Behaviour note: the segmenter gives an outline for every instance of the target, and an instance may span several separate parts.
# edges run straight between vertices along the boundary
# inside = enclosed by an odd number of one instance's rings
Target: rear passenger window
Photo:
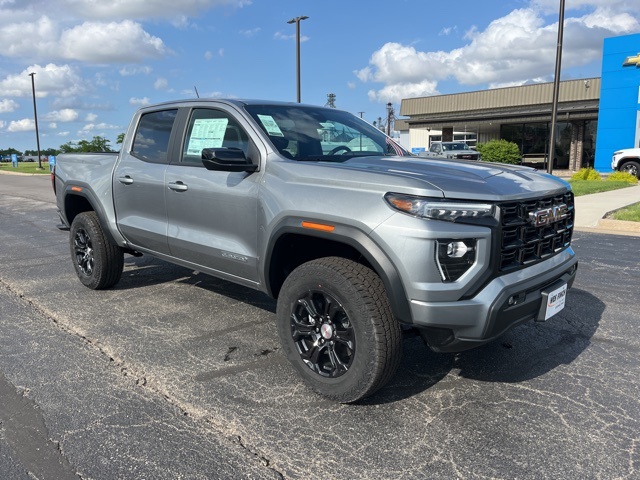
[[[141,116],[137,131],[135,136],[131,153],[137,157],[143,160],[156,163],[168,163],[168,152],[170,136],[177,113],[178,109],[173,109],[147,113]]]
[[[194,109],[190,118],[183,148],[183,155],[182,162],[202,166],[201,155],[204,148],[234,148],[243,150],[248,156],[249,142],[247,134],[233,117],[222,111],[211,109]]]

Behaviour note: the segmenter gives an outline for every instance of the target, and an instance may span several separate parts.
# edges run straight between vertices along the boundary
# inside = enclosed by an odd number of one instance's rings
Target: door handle
[[[187,191],[189,187],[180,181],[177,182],[170,182],[168,185],[169,189],[179,192]]]
[[[133,184],[134,182],[132,178],[128,175],[124,175],[126,176],[119,177],[118,179],[120,183],[127,185]]]

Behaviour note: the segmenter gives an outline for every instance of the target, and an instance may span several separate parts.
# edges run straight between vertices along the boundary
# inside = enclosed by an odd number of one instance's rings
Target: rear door
[[[181,147],[166,172],[167,211],[168,217],[168,238],[171,255],[214,271],[213,273],[236,280],[244,279],[246,284],[258,282],[257,255],[257,208],[260,173],[212,171],[205,169],[201,161],[202,148],[239,148],[255,163],[259,163],[259,152],[249,137],[243,120],[235,118],[233,113],[221,106],[220,108],[192,108],[186,114],[186,129]]]
[[[128,151],[123,147],[123,152],[114,172],[114,200],[118,226],[124,238],[134,246],[150,251],[168,254],[166,201],[165,196],[165,173],[169,160],[169,155],[175,134],[174,130],[178,109],[174,108],[146,112],[141,115],[132,145],[128,146]]]

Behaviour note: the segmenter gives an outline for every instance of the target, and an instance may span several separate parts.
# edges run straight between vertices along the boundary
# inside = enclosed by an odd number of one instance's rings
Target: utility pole
[[[327,94],[327,103],[324,105],[327,106],[330,108],[336,108],[335,102],[336,98],[336,95],[332,93],[328,93],[330,94]]]
[[[556,59],[552,106],[552,115],[548,165],[548,173],[551,174],[553,170],[553,163],[555,155],[556,123],[557,112],[558,106],[559,86],[561,70],[561,63],[562,49],[565,0],[560,0],[560,5],[558,31],[558,35]]]
[[[33,102],[34,112],[35,126],[37,143],[38,161],[38,169],[42,169],[41,155],[39,139],[38,121],[37,117],[36,98],[35,89],[35,85],[34,80],[35,72],[33,72],[28,75],[31,77],[32,88]]]
[[[299,16],[292,19],[287,22],[289,24],[296,24],[296,67],[297,89],[297,103],[301,103],[301,92],[300,65],[300,21],[310,18],[307,16]]]
[[[387,104],[387,119],[386,132],[387,136],[391,136],[391,126],[394,118],[394,111],[393,106],[391,102],[390,102],[388,103]]]

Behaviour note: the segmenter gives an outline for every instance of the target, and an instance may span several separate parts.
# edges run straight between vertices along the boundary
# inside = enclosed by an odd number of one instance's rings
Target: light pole
[[[38,169],[42,169],[41,158],[40,146],[39,139],[38,122],[37,115],[36,101],[35,88],[35,84],[34,80],[35,72],[33,72],[28,75],[31,77],[32,88],[33,102],[34,112],[35,126],[37,143],[38,161]]]
[[[548,166],[547,170],[550,175],[553,170],[553,164],[555,153],[556,129],[556,119],[557,115],[561,65],[562,49],[565,0],[560,0],[559,22],[558,29],[558,37],[556,59],[554,83],[553,89],[552,110],[552,117],[550,137],[549,153]]]
[[[296,67],[297,89],[297,102],[300,103],[301,101],[301,92],[300,83],[301,85],[300,76],[300,21],[305,20],[309,18],[308,16],[299,16],[292,19],[286,23],[291,24],[296,23]]]

